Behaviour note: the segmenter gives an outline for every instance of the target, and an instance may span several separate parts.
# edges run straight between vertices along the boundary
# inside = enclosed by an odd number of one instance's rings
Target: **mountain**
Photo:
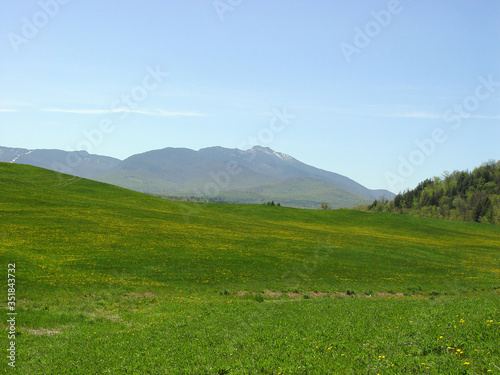
[[[266,147],[256,146],[249,150],[229,149],[221,147],[204,148],[198,151],[185,148],[167,148],[134,155],[122,161],[114,158],[90,154],[85,151],[68,152],[59,150],[31,150],[0,147],[0,161],[21,164],[27,164],[99,181],[150,194],[169,195],[207,199],[215,198],[242,203],[261,203],[273,200],[289,206],[312,208],[317,208],[323,202],[328,202],[332,208],[348,207],[368,203],[383,196],[391,200],[395,195],[385,190],[371,190],[344,176],[313,167],[297,160],[289,155],[275,151]]]
[[[58,150],[31,150],[20,148],[14,148],[0,147],[0,162],[4,162],[20,164],[25,164],[58,171],[80,177],[87,177],[91,175],[109,170],[117,166],[121,160],[110,157],[90,154],[85,151],[80,151],[70,152]]]
[[[192,196],[208,198],[217,197],[227,200],[245,203],[261,203],[271,200],[298,207],[317,207],[324,201],[330,203],[332,207],[350,207],[371,201],[382,196],[391,199],[395,195],[385,190],[371,190],[344,176],[307,165],[286,154],[278,152],[266,147],[256,146],[249,150],[230,149],[219,147],[204,148],[198,151],[181,148],[168,148],[135,155],[128,158],[109,171],[91,176],[93,179],[148,193]]]

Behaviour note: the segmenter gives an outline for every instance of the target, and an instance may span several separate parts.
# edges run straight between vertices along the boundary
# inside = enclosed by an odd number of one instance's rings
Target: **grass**
[[[23,374],[111,373],[192,374],[388,374],[417,373],[452,374],[500,373],[499,334],[500,228],[495,226],[445,221],[383,213],[367,213],[348,210],[324,211],[248,205],[226,205],[173,202],[82,179],[78,179],[33,167],[0,163],[0,256],[3,264],[17,263],[18,366],[14,371]]]

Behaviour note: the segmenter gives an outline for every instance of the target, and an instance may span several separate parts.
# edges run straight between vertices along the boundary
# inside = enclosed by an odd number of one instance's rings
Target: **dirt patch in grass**
[[[332,296],[333,297],[347,297],[348,295],[346,293],[342,292],[335,292],[337,293],[333,293]]]
[[[41,328],[42,329],[26,329],[26,332],[37,336],[49,336],[54,335],[62,333],[61,332],[57,330],[53,330]]]
[[[268,290],[269,291],[265,291],[264,295],[268,297],[277,298],[281,297],[281,293],[277,292],[273,292]]]
[[[95,318],[103,318],[116,322],[121,322],[123,321],[120,316],[116,315],[118,314],[113,314],[109,312],[105,311],[95,311],[97,312],[89,313],[88,314],[89,316]]]
[[[419,295],[406,295],[402,293],[392,293],[382,292],[370,294],[363,293],[357,294],[348,294],[345,292],[333,292],[331,293],[314,291],[297,293],[299,292],[275,292],[268,290],[261,292],[238,291],[231,294],[238,297],[242,297],[250,295],[254,296],[258,295],[262,295],[263,297],[274,298],[278,299],[283,297],[287,297],[292,299],[296,299],[303,298],[304,295],[310,298],[328,297],[335,297],[340,298],[347,297],[368,298],[377,297],[381,298],[394,297],[419,297]],[[140,298],[143,296],[138,294],[139,297],[127,297],[130,298]]]
[[[389,297],[391,296],[404,297],[404,294],[400,293],[396,293],[394,294],[381,292],[376,294],[377,297]]]

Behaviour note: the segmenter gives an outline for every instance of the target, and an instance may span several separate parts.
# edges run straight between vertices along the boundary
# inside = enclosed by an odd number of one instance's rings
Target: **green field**
[[[15,369],[10,369],[5,355],[0,367],[5,373],[36,374],[394,374],[420,373],[439,374],[500,374],[500,226],[444,221],[377,212],[303,210],[259,205],[232,205],[171,202],[123,189],[28,166],[0,163],[0,255],[4,269],[4,302],[7,298],[7,264],[16,263],[17,356]],[[5,330],[2,343],[7,350],[9,341]],[[2,310],[6,322],[7,310]]]

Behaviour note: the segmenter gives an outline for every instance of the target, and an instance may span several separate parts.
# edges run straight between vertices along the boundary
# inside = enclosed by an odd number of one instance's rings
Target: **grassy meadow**
[[[3,299],[7,303],[7,264],[16,263],[17,368],[10,368],[5,357],[0,369],[6,373],[33,374],[421,374],[500,374],[500,226],[445,221],[378,212],[304,210],[258,205],[232,205],[172,202],[112,186],[28,166],[0,163],[0,257],[5,271]],[[1,342],[9,348],[6,330]]]

